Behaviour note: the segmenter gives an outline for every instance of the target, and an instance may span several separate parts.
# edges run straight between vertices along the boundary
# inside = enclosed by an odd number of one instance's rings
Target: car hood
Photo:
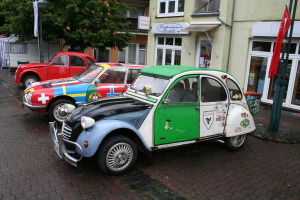
[[[133,98],[124,97],[123,95],[118,95],[120,96],[108,97],[92,101],[79,107],[70,115],[68,117],[65,122],[68,126],[72,127],[73,131],[77,133],[81,132],[82,129],[80,125],[81,116],[85,116],[93,118],[96,121],[103,119],[114,119],[119,120],[126,121],[127,116],[123,116],[127,113],[131,113],[138,112],[145,117],[151,109],[152,105],[137,100]]]
[[[35,90],[45,88],[57,87],[58,86],[67,85],[82,84],[83,82],[77,80],[71,77],[67,78],[65,78],[49,80],[45,81],[36,82],[30,85],[25,89],[25,93],[29,90],[33,89]]]
[[[47,63],[30,63],[21,65],[20,66],[19,68],[22,70],[24,70],[30,68],[38,68],[45,67],[49,64]]]

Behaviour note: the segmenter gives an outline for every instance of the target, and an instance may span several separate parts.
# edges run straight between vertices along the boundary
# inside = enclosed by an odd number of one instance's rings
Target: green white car
[[[58,131],[56,123],[50,123],[50,128],[55,150],[60,157],[76,167],[83,157],[96,157],[101,170],[109,174],[121,174],[129,170],[134,164],[139,151],[150,156],[151,152],[161,149],[173,147],[214,139],[223,140],[229,149],[238,150],[243,146],[246,140],[246,134],[255,130],[255,124],[248,107],[244,93],[234,77],[228,73],[220,70],[206,69],[184,66],[168,65],[166,66],[155,66],[142,70],[140,74],[125,93],[119,96],[104,98],[84,104],[73,111],[72,107],[65,108],[70,114],[62,125],[62,130]]]

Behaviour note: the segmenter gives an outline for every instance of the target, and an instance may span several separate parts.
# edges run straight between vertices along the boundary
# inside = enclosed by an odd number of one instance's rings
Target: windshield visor
[[[78,79],[76,80],[81,81],[87,83],[91,83],[99,74],[103,69],[103,67],[95,64],[92,65],[81,72],[75,75],[73,78]]]
[[[159,77],[148,76],[144,75],[140,75],[132,84],[130,88],[133,90],[145,93],[146,97],[148,95],[158,96],[156,97],[160,96],[168,84],[170,80]]]

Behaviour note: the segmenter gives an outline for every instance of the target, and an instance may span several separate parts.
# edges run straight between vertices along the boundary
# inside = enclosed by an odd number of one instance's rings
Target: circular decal
[[[90,94],[88,98],[88,101],[93,100],[95,100],[103,97],[97,92],[93,92],[95,93]]]

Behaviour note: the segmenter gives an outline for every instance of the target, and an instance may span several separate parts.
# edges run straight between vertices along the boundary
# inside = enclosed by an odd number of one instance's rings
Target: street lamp
[[[40,56],[40,63],[44,63],[44,56],[43,47],[42,30],[42,8],[43,10],[46,6],[47,2],[44,0],[39,0],[37,1],[38,9],[38,14],[39,12],[38,16],[39,24],[38,40]]]

